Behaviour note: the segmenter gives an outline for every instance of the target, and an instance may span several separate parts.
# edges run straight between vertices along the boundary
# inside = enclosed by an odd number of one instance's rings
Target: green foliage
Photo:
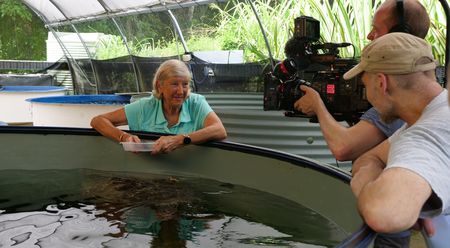
[[[172,56],[184,53],[184,49],[174,29],[171,20],[166,12],[123,17],[118,20],[121,26],[126,33],[126,37],[131,37],[127,42],[133,55],[148,57],[153,57]],[[212,9],[207,5],[173,10],[172,12],[176,17],[186,41],[189,51],[212,50],[222,50],[220,43],[215,34],[215,30],[219,19],[214,18],[218,13],[216,9]],[[114,34],[114,38],[106,37],[98,44],[96,58],[101,59],[106,59],[129,54],[119,34],[103,31],[106,24],[96,26],[96,32],[101,32],[110,34]]]
[[[277,59],[284,59],[284,46],[293,33],[293,23],[295,18],[301,15],[313,16],[321,22],[321,42],[348,42],[354,44],[354,49],[350,47],[341,50],[341,57],[359,56],[361,50],[368,42],[366,35],[370,32],[373,13],[383,0],[374,0],[370,1],[352,0],[329,1],[325,0],[303,0],[299,1],[285,0],[252,0],[267,35],[272,55]],[[247,1],[241,0],[232,0],[227,3],[191,7],[172,11],[178,20],[190,51],[243,49],[246,62],[268,60],[269,54],[256,17]],[[22,59],[45,60],[47,32],[42,23],[20,0],[0,0],[0,59]],[[116,18],[119,25],[124,31],[129,47],[133,54],[140,56],[169,56],[184,53],[183,48],[173,29],[172,23],[166,12],[120,17]],[[111,35],[99,41],[96,58],[105,59],[127,55],[128,51],[114,24],[108,19],[91,22],[75,24],[79,32],[99,32]],[[442,65],[445,57],[446,19],[439,0],[420,0],[428,10],[432,23],[427,39],[433,46],[433,53]],[[74,32],[70,26],[58,28],[58,31]]]
[[[0,0],[1,5],[0,6],[0,17],[4,17],[9,16],[9,17],[22,19],[26,21],[31,21],[31,16],[30,12],[27,11],[25,6],[13,0],[2,0],[1,2]]]
[[[253,2],[259,17],[264,27],[272,54],[276,59],[280,59],[284,58],[284,46],[287,41],[293,34],[293,23],[295,18],[304,15],[313,17],[321,22],[321,38],[323,42],[350,42],[355,45],[355,52],[352,48],[342,51],[342,56],[359,55],[360,48],[365,45],[365,36],[370,29],[371,23],[371,14],[380,0],[370,1],[351,0],[343,1],[333,1],[332,5],[329,1],[323,1],[309,0],[301,1],[279,0],[255,0]],[[244,1],[238,1],[234,0],[232,9],[222,10],[220,14],[223,20],[218,32],[223,38],[224,42],[223,47],[234,49],[238,48],[244,49],[246,59],[251,61],[258,60],[264,60],[268,58],[268,52],[255,15],[250,5]],[[358,15],[354,12],[358,9]]]
[[[444,65],[445,57],[445,51],[446,31],[447,27],[445,21],[446,19],[445,14],[442,10],[441,4],[436,0],[422,0],[422,2],[428,11],[430,17],[431,25],[429,32],[426,38],[429,43],[433,45],[433,53],[435,57],[441,65]]]
[[[153,39],[148,38],[138,41],[130,41],[127,43],[133,55],[144,57],[158,57],[173,56],[185,53],[184,52],[182,45],[179,41],[175,40],[168,42],[162,39],[156,41]],[[96,48],[96,59],[108,59],[127,55],[129,54],[127,49],[123,42],[123,39],[119,36],[107,35],[100,40]],[[186,41],[188,48],[192,51],[217,50],[221,50],[220,42],[216,38],[207,36],[200,37],[196,36]]]
[[[99,59],[109,59],[123,56],[129,54],[126,46],[125,46],[121,37],[112,35],[107,35],[103,37],[102,37],[98,43],[97,42],[96,53],[96,58]]]
[[[47,34],[47,32],[41,20],[36,16],[24,5],[20,1],[14,0],[0,0],[0,28],[1,32],[0,39],[0,59],[37,60],[45,60],[46,53],[45,46],[45,41]]]
[[[226,49],[240,49],[244,50],[244,55],[247,61],[267,60],[268,51],[256,17],[250,5],[245,2],[233,1],[229,8],[221,9],[220,16],[222,20],[217,32],[222,38],[222,46]],[[264,25],[266,34],[269,41],[272,53],[274,57],[279,58],[283,51],[284,45],[288,39],[288,35],[290,30],[290,23],[293,19],[293,6],[303,1],[293,1],[285,0],[277,4],[272,0],[256,0],[254,3],[257,9],[259,17]]]
[[[373,15],[382,0],[365,1],[357,0],[326,1],[310,0],[295,1],[287,0],[253,0],[254,5],[264,27],[273,57],[277,59],[285,58],[283,49],[286,42],[292,36],[294,19],[302,15],[311,16],[320,21],[321,37],[321,42],[333,42],[337,43],[346,42],[351,42],[355,46],[346,48],[340,50],[340,55],[344,57],[359,56],[363,47],[369,42],[366,38],[371,29]],[[219,8],[222,21],[218,29],[218,35],[222,37],[224,49],[244,49],[244,54],[247,61],[265,60],[269,56],[259,25],[250,5],[246,1],[233,0],[227,8]],[[446,23],[444,13],[438,0],[423,0],[422,2],[428,11],[433,25],[426,39],[432,44],[434,54],[442,65],[444,61]]]

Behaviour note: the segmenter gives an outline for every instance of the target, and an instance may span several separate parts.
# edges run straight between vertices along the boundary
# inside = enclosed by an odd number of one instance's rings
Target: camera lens
[[[296,72],[296,65],[294,60],[289,58],[276,64],[273,72],[274,76],[284,81],[290,79]]]

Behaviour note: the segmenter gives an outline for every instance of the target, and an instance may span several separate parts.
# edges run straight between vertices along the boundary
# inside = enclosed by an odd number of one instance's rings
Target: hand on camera
[[[312,116],[316,115],[317,111],[317,106],[322,103],[320,102],[322,101],[318,92],[312,88],[301,84],[300,88],[304,93],[305,94],[294,103],[294,108],[298,111],[302,112],[308,116]]]
[[[435,226],[434,225],[431,218],[423,218],[425,219],[420,218],[413,227],[414,230],[418,230],[419,231],[423,229],[428,237],[432,237],[436,232]]]

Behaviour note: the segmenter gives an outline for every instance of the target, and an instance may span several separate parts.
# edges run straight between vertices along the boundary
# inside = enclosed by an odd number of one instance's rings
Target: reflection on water
[[[235,185],[205,179],[176,177],[159,175],[104,172],[89,170],[74,170],[22,171],[2,171],[0,178],[0,247],[192,247],[330,247],[343,240],[347,234],[335,224],[310,209],[279,197],[252,189]]]

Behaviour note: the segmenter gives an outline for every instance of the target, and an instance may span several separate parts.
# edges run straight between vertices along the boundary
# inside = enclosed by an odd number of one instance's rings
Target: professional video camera
[[[365,90],[359,77],[349,80],[343,80],[343,74],[358,63],[353,58],[340,58],[338,48],[350,46],[350,43],[319,43],[320,33],[320,22],[312,17],[302,16],[295,19],[295,23],[294,36],[286,43],[285,48],[286,59],[276,64],[273,70],[265,75],[264,84],[264,110],[287,110],[285,116],[291,116],[306,117],[303,113],[299,112],[294,109],[294,102],[304,95],[299,86],[303,84],[313,88],[318,91],[329,112],[333,115],[336,120],[340,121],[344,120],[353,123],[358,120],[362,113],[371,106],[365,98]]]

